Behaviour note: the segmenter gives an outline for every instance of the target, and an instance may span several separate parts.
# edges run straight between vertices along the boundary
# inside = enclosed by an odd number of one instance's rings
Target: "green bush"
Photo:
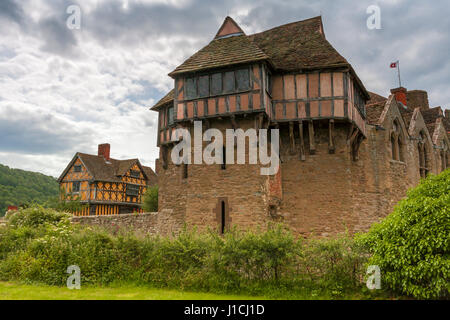
[[[158,186],[148,187],[147,189],[143,196],[143,201],[142,206],[145,212],[154,212],[158,211]]]
[[[450,279],[450,170],[446,170],[438,176],[432,175],[425,179],[415,188],[408,192],[407,198],[398,203],[393,212],[380,223],[373,226],[368,233],[359,237],[358,241],[372,253],[369,263],[380,267],[382,284],[395,292],[408,295],[422,299],[433,299],[449,297]]]
[[[66,271],[69,265],[79,265],[83,284],[108,285],[114,283],[144,284],[155,287],[166,287],[217,292],[227,292],[282,296],[291,295],[302,291],[307,286],[314,286],[319,290],[329,290],[334,296],[359,288],[361,259],[350,238],[335,240],[314,240],[305,245],[281,225],[269,225],[266,230],[244,232],[234,229],[221,236],[216,231],[202,232],[195,230],[184,230],[174,237],[144,236],[128,233],[112,234],[97,228],[71,224],[68,215],[49,209],[35,207],[18,211],[8,222],[7,227],[0,228],[0,279],[43,283],[51,285],[65,285],[68,275]]]

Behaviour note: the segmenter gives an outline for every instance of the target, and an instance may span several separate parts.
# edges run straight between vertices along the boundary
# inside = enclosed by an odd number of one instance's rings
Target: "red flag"
[[[397,62],[394,62],[390,64],[390,68],[396,68],[397,66]]]

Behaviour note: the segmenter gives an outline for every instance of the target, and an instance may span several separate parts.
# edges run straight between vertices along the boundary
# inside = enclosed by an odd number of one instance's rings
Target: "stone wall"
[[[143,234],[151,234],[170,235],[178,233],[182,228],[184,224],[184,221],[177,219],[177,216],[172,214],[174,211],[165,209],[159,212],[132,214],[111,215],[101,216],[76,216],[72,217],[72,223],[100,227],[112,232],[123,231],[132,231]]]

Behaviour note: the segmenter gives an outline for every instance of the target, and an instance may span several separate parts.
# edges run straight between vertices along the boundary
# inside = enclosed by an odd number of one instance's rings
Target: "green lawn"
[[[0,300],[243,300],[266,299],[262,297],[257,297],[233,295],[222,295],[207,293],[187,292],[175,290],[146,288],[147,287],[131,287],[133,286],[99,288],[95,287],[83,287],[79,290],[71,290],[65,287],[57,287],[41,285],[26,285],[8,282],[0,282]]]

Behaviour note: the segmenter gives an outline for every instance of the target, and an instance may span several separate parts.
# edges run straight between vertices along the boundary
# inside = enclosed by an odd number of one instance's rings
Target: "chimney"
[[[408,107],[411,109],[419,108],[423,111],[429,109],[429,105],[428,96],[427,92],[423,90],[412,90],[407,92],[407,99]]]
[[[445,118],[449,119],[450,121],[450,109],[446,109],[445,112]]]
[[[407,95],[407,89],[403,87],[398,87],[400,88],[391,89],[391,93],[395,95],[395,98],[397,102],[401,102],[406,108],[407,104],[407,98],[406,93]]]
[[[98,147],[98,156],[103,156],[106,161],[109,161],[110,159],[110,144],[106,143],[104,144],[99,144]]]

